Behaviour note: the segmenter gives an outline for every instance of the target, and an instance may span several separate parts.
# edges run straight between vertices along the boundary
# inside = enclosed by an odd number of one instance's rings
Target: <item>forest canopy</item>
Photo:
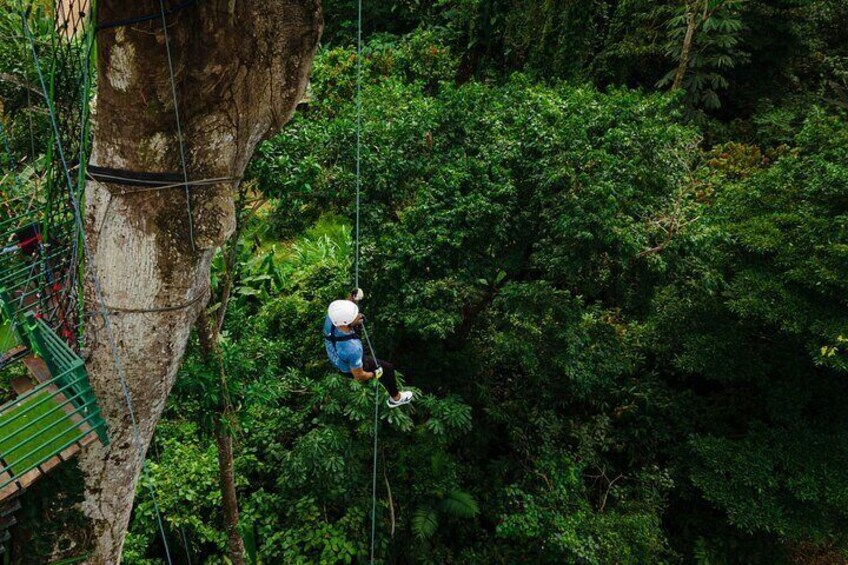
[[[366,7],[362,86],[362,288],[375,349],[394,362],[417,398],[410,407],[380,412],[377,554],[384,563],[839,563],[848,559],[848,195],[848,6],[842,0],[731,0],[550,2],[538,0],[396,0]],[[252,160],[240,196],[238,237],[215,257],[212,286],[233,285],[219,341],[226,391],[195,335],[147,461],[171,539],[198,563],[225,563],[227,535],[221,522],[213,414],[224,393],[231,402],[236,484],[249,563],[348,563],[368,561],[371,500],[372,390],[331,370],[319,331],[329,302],[351,290],[357,114],[356,2],[327,0],[323,44],[314,62],[308,94],[291,123],[261,147]],[[160,563],[163,554],[151,502],[139,496],[124,554],[125,564]],[[11,144],[26,154],[29,118],[44,119],[17,83],[0,82]],[[36,489],[22,529],[38,525],[52,495],[75,477],[71,470]],[[47,555],[59,532],[34,531],[30,547]],[[16,56],[0,45],[4,70]]]

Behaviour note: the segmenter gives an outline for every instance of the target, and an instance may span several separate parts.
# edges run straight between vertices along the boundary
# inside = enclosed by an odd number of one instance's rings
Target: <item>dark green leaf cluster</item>
[[[369,293],[366,308],[379,352],[396,361],[421,398],[409,409],[382,413],[377,552],[389,562],[483,562],[590,563],[760,560],[770,562],[844,552],[847,426],[840,399],[846,395],[846,134],[844,113],[774,106],[756,125],[762,139],[782,142],[757,146],[733,141],[707,148],[679,110],[679,100],[622,89],[601,92],[589,86],[541,85],[522,74],[496,84],[452,82],[457,58],[435,35],[418,32],[404,42],[385,37],[368,44],[363,91],[363,285]],[[326,304],[350,289],[355,151],[355,60],[348,49],[323,51],[316,62],[311,101],[286,131],[263,146],[250,171],[269,200],[238,244],[239,267],[222,347],[238,415],[236,459],[244,519],[260,557],[268,562],[345,563],[368,555],[373,391],[327,370],[318,333]],[[188,461],[208,459],[209,409],[218,402],[215,380],[192,355],[186,364],[163,435],[186,461],[153,466],[159,488],[169,489],[166,477]],[[193,521],[215,507],[215,487],[198,481],[196,502],[165,509],[205,556],[223,553],[225,538]],[[154,524],[140,512],[132,548],[155,536]]]

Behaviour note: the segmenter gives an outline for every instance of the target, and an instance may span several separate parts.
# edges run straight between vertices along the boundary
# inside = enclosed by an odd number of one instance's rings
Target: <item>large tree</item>
[[[146,450],[175,379],[191,328],[208,297],[210,265],[215,250],[234,230],[233,192],[257,144],[288,121],[303,93],[322,28],[321,0],[206,0],[172,12],[166,2],[167,36],[161,18],[102,29],[98,37],[98,78],[91,164],[124,172],[181,173],[182,161],[174,98],[179,110],[187,176],[191,180],[231,178],[223,183],[191,186],[189,199],[183,186],[143,192],[118,183],[88,182],[86,232],[115,341],[128,384],[140,434],[140,449],[119,381],[115,358],[101,318],[89,325],[89,371],[110,429],[111,445],[89,449],[80,461],[86,477],[85,511],[92,525],[93,563],[118,563]],[[106,0],[99,3],[98,20],[102,24],[160,13],[159,0],[126,3]],[[97,291],[90,283],[87,292],[92,311],[97,303]],[[167,49],[172,57],[176,89],[172,92]]]

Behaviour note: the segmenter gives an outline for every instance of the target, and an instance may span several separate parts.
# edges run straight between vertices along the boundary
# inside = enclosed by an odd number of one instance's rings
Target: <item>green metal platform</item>
[[[44,322],[31,313],[26,313],[22,324],[18,324],[20,341],[28,345],[29,353],[24,361],[34,381],[33,386],[11,401],[0,407],[0,502],[27,487],[58,464],[76,455],[81,449],[98,440],[104,445],[108,443],[106,428],[83,362]]]

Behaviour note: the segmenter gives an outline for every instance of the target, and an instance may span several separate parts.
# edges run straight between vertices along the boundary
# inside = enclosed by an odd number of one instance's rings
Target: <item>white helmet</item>
[[[329,305],[328,310],[328,315],[333,325],[337,327],[350,325],[355,320],[359,313],[359,308],[354,302],[347,300],[336,300]]]

